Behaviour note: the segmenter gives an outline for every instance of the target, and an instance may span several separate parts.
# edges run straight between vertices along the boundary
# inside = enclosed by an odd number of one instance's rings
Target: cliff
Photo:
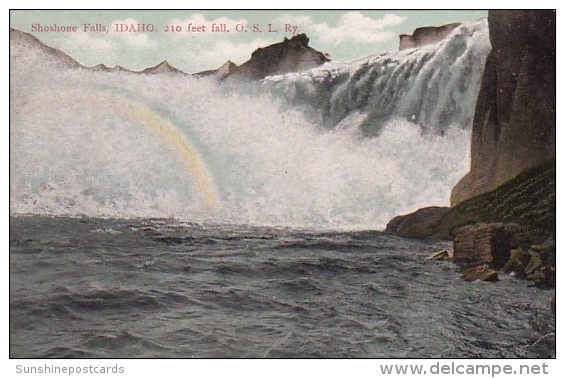
[[[523,172],[513,179],[505,183],[496,189],[468,199],[450,208],[424,208],[410,214],[395,217],[388,224],[385,232],[400,236],[417,238],[428,237],[434,237],[444,239],[451,239],[455,228],[472,224],[501,222],[518,224],[524,228],[524,243],[538,244],[555,235],[556,223],[556,172],[555,161]],[[404,224],[409,226],[398,227]],[[431,209],[436,209],[433,213]]]
[[[318,66],[330,60],[324,54],[308,46],[309,38],[304,34],[298,34],[290,39],[284,38],[283,42],[273,44],[263,48],[259,48],[253,52],[251,58],[240,66],[238,66],[229,61],[217,70],[205,71],[195,74],[199,76],[206,76],[213,75],[221,79],[229,77],[236,77],[253,80],[259,80],[271,75],[284,74],[284,73],[304,71]]]
[[[436,232],[448,236],[454,228],[465,225],[486,222],[494,222],[515,223],[523,226],[526,234],[525,239],[531,244],[541,243],[549,237],[555,236],[556,224],[556,169],[555,162],[524,171],[515,178],[509,181],[492,191],[468,199],[453,207],[441,220]]]
[[[437,27],[429,26],[415,29],[412,35],[403,34],[399,36],[400,40],[399,46],[399,50],[419,47],[424,45],[436,43],[444,39],[456,28],[462,24],[459,23],[453,23]]]
[[[470,172],[452,190],[452,208],[443,215],[438,222],[436,214],[426,222],[421,221],[418,212],[394,218],[387,227],[387,231],[402,236],[422,237],[431,236],[450,238],[455,227],[488,222],[515,223],[524,227],[526,243],[541,243],[556,235],[556,163],[555,159],[556,55],[556,19],[554,11],[490,11],[488,16],[489,34],[492,49],[486,63],[475,111],[472,131]],[[407,236],[397,226],[406,223],[412,225]]]
[[[489,11],[488,19],[490,40],[492,48],[485,67],[480,91],[477,101],[472,133],[470,172],[452,190],[451,203],[455,205],[469,198],[493,190],[524,171],[555,160],[555,155],[556,59],[556,13],[550,10],[525,11],[517,10]]]

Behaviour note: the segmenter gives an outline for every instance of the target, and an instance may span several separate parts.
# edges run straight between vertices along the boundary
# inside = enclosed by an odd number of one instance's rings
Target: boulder
[[[429,260],[438,261],[450,261],[453,259],[452,258],[447,250],[444,249],[435,253],[428,258]]]
[[[524,273],[529,276],[531,275],[537,270],[542,267],[543,263],[542,259],[538,253],[531,249],[528,252],[531,257],[531,258],[528,264],[524,269]]]
[[[497,271],[488,267],[488,265],[481,265],[465,270],[462,274],[461,278],[467,282],[479,280],[486,281],[498,281],[498,276]]]
[[[555,239],[553,236],[548,238],[541,244],[537,245],[532,245],[531,248],[532,250],[544,255],[548,257],[550,257],[555,254],[555,252],[556,246]]]
[[[385,233],[393,234],[398,236],[412,238],[421,238],[433,236],[442,237],[445,235],[437,235],[434,231],[444,215],[449,211],[449,207],[439,207],[433,206],[420,209],[412,213],[395,217],[386,225]]]
[[[545,282],[546,280],[546,275],[544,271],[542,270],[535,270],[535,271],[528,275],[526,276],[527,280],[532,281],[533,281],[537,284],[541,284]]]
[[[510,271],[514,272],[518,274],[522,274],[525,270],[525,266],[529,258],[527,253],[524,252],[522,248],[518,248],[510,250],[510,256],[504,265],[500,270],[500,272],[506,272]]]
[[[555,267],[549,266],[541,266],[540,268],[534,271],[530,274],[526,276],[526,280],[532,281],[534,286],[542,288],[554,288],[556,283]]]
[[[522,227],[516,224],[496,223],[479,223],[477,224],[460,227],[453,230],[454,242],[454,246],[453,257],[454,261],[470,265],[483,264],[488,264],[496,269],[501,267],[507,262],[510,257],[510,251],[518,246]]]

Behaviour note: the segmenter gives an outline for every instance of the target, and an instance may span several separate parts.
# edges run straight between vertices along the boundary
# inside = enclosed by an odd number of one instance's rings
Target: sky
[[[329,55],[333,61],[344,62],[353,60],[375,53],[398,50],[399,34],[411,34],[415,28],[423,26],[438,26],[453,22],[463,22],[487,17],[487,11],[439,10],[388,10],[384,11],[372,10],[357,11],[353,10],[192,10],[10,10],[10,27],[30,33],[48,45],[64,51],[86,67],[102,63],[111,66],[120,65],[128,69],[139,70],[156,65],[165,59],[174,66],[186,72],[191,73],[217,68],[228,60],[240,64],[248,60],[254,50],[289,38],[298,33],[306,33],[310,39],[310,46]],[[39,27],[55,27],[76,27],[76,31],[40,31]],[[225,26],[229,33],[220,28],[212,31],[212,24]],[[85,24],[91,27],[85,31]]]

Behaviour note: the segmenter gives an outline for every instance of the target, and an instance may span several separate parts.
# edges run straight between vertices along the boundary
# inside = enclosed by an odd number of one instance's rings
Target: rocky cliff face
[[[430,236],[441,238],[447,238],[447,235],[438,235],[435,232],[442,218],[449,212],[450,208],[446,207],[429,207],[421,209],[409,214],[397,216],[390,221],[386,226],[385,233],[388,233],[403,237],[412,238],[422,238]]]
[[[328,61],[326,55],[308,46],[309,38],[304,34],[299,34],[290,39],[284,38],[283,42],[270,45],[266,47],[255,50],[249,60],[239,66],[229,61],[217,70],[204,71],[195,75],[206,76],[212,75],[222,79],[229,77],[236,77],[254,80],[262,79],[268,76],[287,73],[304,71],[318,66]]]
[[[237,73],[252,79],[260,79],[270,75],[304,71],[320,65],[330,60],[324,54],[308,46],[309,38],[304,34],[300,34],[289,39],[285,38],[283,42],[271,45],[267,47],[257,49],[252,55],[251,59],[243,64],[238,68]]]
[[[459,23],[454,23],[436,27],[423,27],[415,29],[412,35],[405,35],[407,34],[400,35],[400,39],[399,50],[413,48],[429,44],[436,43],[444,39],[456,28],[462,24]]]
[[[556,13],[550,10],[525,11],[515,10],[504,10],[500,11],[489,11],[488,22],[492,50],[487,60],[476,108],[472,133],[471,158],[471,170],[457,185],[452,192],[451,203],[455,205],[469,198],[494,189],[526,170],[555,160],[556,57]]]

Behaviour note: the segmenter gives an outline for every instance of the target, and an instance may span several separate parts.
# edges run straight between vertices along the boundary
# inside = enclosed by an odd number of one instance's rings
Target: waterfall
[[[468,128],[472,122],[477,94],[487,54],[490,50],[487,20],[482,20],[461,25],[448,38],[437,45],[430,45],[398,52],[378,54],[345,64],[327,64],[311,71],[267,78],[263,84],[264,88],[274,93],[280,93],[291,105],[302,107],[311,117],[328,128],[354,124],[367,136],[378,135],[388,120],[395,118],[404,118],[419,125],[426,132],[443,134],[450,127]]]
[[[464,24],[438,45],[375,55],[348,63],[330,63],[306,72],[269,77],[260,82],[242,86],[232,86],[209,79],[171,74],[142,75],[126,72],[95,72],[82,68],[64,67],[59,57],[25,43],[11,46],[10,97],[10,213],[106,217],[172,217],[187,221],[337,229],[381,228],[395,215],[429,205],[448,205],[451,188],[469,168],[470,126],[484,62],[490,49],[486,20]]]

